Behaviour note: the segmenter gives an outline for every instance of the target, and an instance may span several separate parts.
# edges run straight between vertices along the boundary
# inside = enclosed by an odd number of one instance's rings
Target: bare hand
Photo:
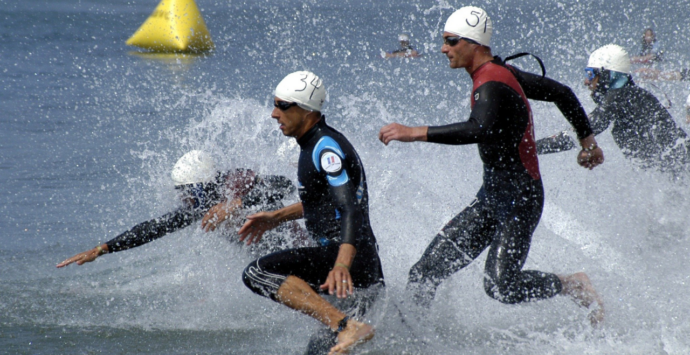
[[[411,142],[421,140],[426,141],[427,127],[409,127],[396,123],[392,123],[381,128],[378,139],[386,145],[392,141],[397,140],[403,142]]]
[[[595,167],[603,163],[604,161],[604,157],[603,152],[601,148],[598,147],[593,150],[589,151],[585,150],[581,150],[577,158],[578,164],[582,166],[591,170]]]
[[[57,265],[57,268],[61,268],[73,263],[77,262],[77,265],[81,265],[87,262],[91,262],[95,260],[102,252],[102,251],[95,248],[88,251],[80,253],[70,258],[65,260]]]
[[[598,146],[594,134],[592,134],[580,140],[580,143],[583,149],[578,155],[577,160],[578,164],[582,166],[591,170],[595,167],[603,163],[604,159],[603,151]]]
[[[246,241],[247,246],[253,243],[258,243],[261,239],[264,233],[278,226],[281,223],[275,218],[273,213],[269,212],[261,212],[248,216],[247,220],[238,232],[240,241]]]
[[[346,298],[348,294],[351,295],[354,293],[354,288],[351,276],[348,269],[340,265],[336,265],[329,273],[328,277],[324,284],[320,286],[320,289],[325,290],[327,289],[330,295],[333,295],[334,289],[338,298]]]
[[[203,218],[201,224],[202,229],[207,232],[213,231],[223,222],[232,216],[235,210],[241,205],[241,201],[239,199],[235,199],[230,201],[222,202],[210,208]]]

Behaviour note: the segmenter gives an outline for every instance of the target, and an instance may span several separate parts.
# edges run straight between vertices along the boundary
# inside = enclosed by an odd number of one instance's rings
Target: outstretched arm
[[[120,251],[140,246],[191,224],[200,217],[185,209],[179,209],[176,211],[168,213],[158,218],[143,222],[138,224],[131,229],[119,235],[107,242],[95,248],[76,255],[64,261],[57,265],[58,269],[75,262],[79,265],[95,260],[99,256],[108,253]]]
[[[91,262],[95,260],[99,256],[105,254],[109,252],[107,244],[102,244],[90,250],[80,253],[57,264],[57,268],[61,268],[76,262],[78,266],[87,262]]]
[[[469,118],[467,121],[454,123],[442,126],[433,126],[409,127],[394,123],[383,127],[379,134],[379,138],[385,145],[394,140],[405,142],[422,141],[435,143],[457,145],[479,143],[483,142],[496,132],[491,131],[498,118],[498,112],[495,108],[496,104],[504,94],[510,95],[513,93],[504,84],[489,82],[479,87],[475,92],[481,99],[476,101]]]
[[[403,142],[426,141],[427,139],[427,135],[428,127],[424,126],[416,127],[409,127],[396,123],[392,123],[381,128],[379,135],[379,140],[386,145],[395,140]]]
[[[140,246],[162,237],[168,234],[190,225],[202,217],[201,215],[185,208],[181,208],[173,212],[168,213],[158,218],[141,223],[129,230],[119,235],[106,243],[110,252],[116,252]]]
[[[246,240],[246,244],[256,243],[260,241],[264,233],[276,227],[284,222],[298,219],[303,217],[303,207],[301,202],[299,202],[275,211],[261,212],[248,216],[245,223],[238,232],[241,242]]]

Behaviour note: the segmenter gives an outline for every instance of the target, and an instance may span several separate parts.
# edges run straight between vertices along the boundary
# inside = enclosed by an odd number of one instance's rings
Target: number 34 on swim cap
[[[298,106],[306,110],[316,111],[320,111],[326,97],[326,89],[321,79],[313,73],[308,71],[298,71],[287,75],[277,86],[275,90],[275,96],[280,99],[285,101],[298,103]]]
[[[455,34],[455,35],[473,40],[482,45],[489,47],[493,28],[492,22],[485,11],[479,7],[467,6],[456,11],[446,20],[444,31]]]

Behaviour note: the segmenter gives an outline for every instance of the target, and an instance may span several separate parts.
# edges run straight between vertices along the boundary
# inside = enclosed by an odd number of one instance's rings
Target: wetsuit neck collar
[[[473,81],[484,69],[488,68],[487,64],[494,63],[495,58],[494,60],[488,61],[479,66],[474,72],[470,74]]]
[[[320,119],[316,123],[313,127],[308,130],[303,136],[298,139],[297,138],[297,143],[302,147],[308,143],[321,128],[322,127],[326,126],[325,119],[325,115],[322,115]]]

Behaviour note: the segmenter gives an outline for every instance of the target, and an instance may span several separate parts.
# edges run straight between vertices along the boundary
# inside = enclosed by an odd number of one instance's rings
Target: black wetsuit
[[[138,224],[129,230],[106,242],[109,252],[116,252],[140,246],[188,226],[201,219],[209,209],[223,200],[222,188],[231,173],[226,173],[218,176],[215,182],[211,183],[209,188],[205,189],[204,196],[196,198],[196,206],[189,206],[181,207],[160,217]],[[262,176],[256,175],[253,179],[252,188],[241,198],[243,208],[248,208],[266,210],[274,210],[283,207],[281,200],[294,192],[294,186],[289,179],[283,176]],[[249,170],[240,169],[234,174],[255,174]]]
[[[265,256],[251,263],[246,269],[243,277],[246,285],[258,294],[274,298],[278,289],[287,276],[292,275],[300,278],[309,284],[316,290],[326,279],[335,262],[341,243],[348,243],[355,247],[356,255],[350,270],[354,286],[365,288],[383,281],[383,275],[378,255],[377,244],[369,222],[367,185],[364,171],[359,157],[353,147],[345,137],[325,123],[325,116],[297,141],[301,149],[298,168],[299,194],[303,208],[306,228],[312,238],[318,242],[319,247],[290,249]]]
[[[655,167],[661,171],[677,174],[686,170],[690,161],[688,138],[687,134],[678,126],[669,113],[662,105],[654,95],[638,86],[630,79],[622,88],[595,92],[593,98],[598,105],[590,115],[593,132],[598,135],[603,132],[613,123],[613,127],[611,131],[614,140],[626,157],[637,160],[643,168]],[[567,141],[564,135],[540,139],[537,144],[539,154],[546,154],[570,149],[572,145],[557,143]]]
[[[583,138],[592,133],[583,109],[569,88],[552,80],[507,67],[498,59],[483,65],[473,73],[472,111],[468,121],[428,129],[427,138],[429,142],[447,144],[477,144],[484,167],[483,184],[474,201],[444,227],[427,248],[422,257],[410,270],[408,285],[418,304],[427,305],[433,298],[437,286],[445,279],[470,263],[489,247],[485,270],[484,288],[488,295],[504,303],[515,303],[551,297],[561,292],[562,285],[557,276],[549,273],[522,270],[529,250],[532,234],[541,216],[544,198],[535,146],[531,111],[527,98],[555,102]]]
[[[343,135],[327,125],[323,116],[320,121],[297,141],[301,149],[298,168],[299,194],[302,203],[306,227],[311,237],[319,243],[318,247],[290,249],[265,256],[254,261],[244,270],[243,281],[252,291],[275,300],[277,291],[288,275],[295,276],[307,282],[315,291],[320,292],[319,286],[325,282],[334,265],[342,242],[355,246],[356,254],[349,271],[355,287],[378,289],[383,285],[383,275],[378,253],[378,247],[369,220],[368,194],[365,173],[359,157],[352,145]],[[329,331],[313,337],[307,350],[307,354],[317,354],[325,352],[335,344],[335,334]],[[356,307],[342,311],[354,316],[361,316],[376,297],[362,290],[354,294],[366,296],[357,300]]]

